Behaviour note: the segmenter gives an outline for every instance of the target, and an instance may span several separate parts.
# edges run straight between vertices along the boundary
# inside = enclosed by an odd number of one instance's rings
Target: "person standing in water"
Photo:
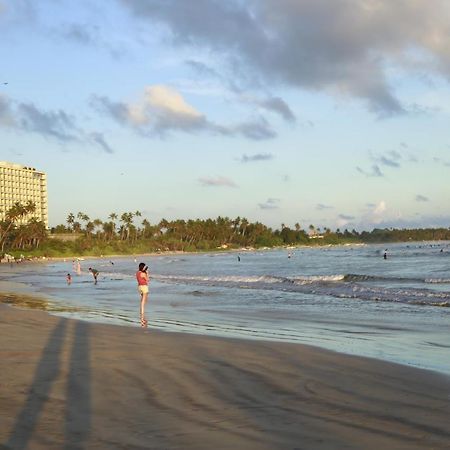
[[[68,273],[66,277],[67,284],[70,285],[72,281],[72,278],[70,273]]]
[[[147,321],[145,318],[145,305],[147,301],[149,289],[148,286],[149,281],[148,268],[144,263],[140,263],[138,267],[138,271],[136,273],[136,277],[138,285],[138,290],[140,294],[140,318],[142,327],[147,327]]]
[[[97,270],[90,267],[88,270],[90,271],[88,272],[91,272],[94,278],[94,284],[97,284],[97,280],[99,273]]]

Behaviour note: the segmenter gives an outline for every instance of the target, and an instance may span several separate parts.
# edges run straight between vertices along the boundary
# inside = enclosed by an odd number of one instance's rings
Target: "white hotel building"
[[[0,161],[0,221],[4,220],[7,211],[17,202],[24,204],[31,200],[35,204],[36,208],[35,212],[24,218],[25,222],[34,217],[44,223],[48,229],[48,207],[47,184],[46,174],[31,167],[27,167],[17,164]]]

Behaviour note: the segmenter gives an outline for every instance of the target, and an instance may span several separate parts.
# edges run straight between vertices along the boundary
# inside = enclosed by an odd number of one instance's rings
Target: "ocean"
[[[47,299],[50,313],[91,321],[139,327],[139,302],[135,274],[139,261],[148,264],[151,278],[149,301],[145,311],[150,331],[154,329],[238,338],[271,340],[307,344],[345,353],[376,358],[450,374],[450,242],[413,242],[400,244],[322,247],[233,252],[220,252],[132,257],[87,258],[80,261],[82,270],[80,276],[75,273],[72,260],[0,265],[0,281],[14,282],[18,292],[36,295]],[[98,284],[94,285],[89,266],[100,271]],[[71,286],[66,283],[66,273],[71,273],[73,280]]]

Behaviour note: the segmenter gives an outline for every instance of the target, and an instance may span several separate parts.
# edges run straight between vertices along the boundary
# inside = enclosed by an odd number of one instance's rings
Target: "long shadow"
[[[67,384],[65,430],[65,450],[83,449],[89,435],[91,426],[91,377],[90,356],[89,333],[89,326],[86,322],[78,321],[75,328],[71,354],[70,365]]]
[[[22,409],[17,418],[9,439],[6,444],[6,448],[11,448],[16,450],[25,449],[32,435],[38,421],[38,418],[47,400],[53,383],[56,379],[60,370],[60,356],[67,324],[66,319],[61,319],[50,336],[45,347],[29,391],[28,397]]]

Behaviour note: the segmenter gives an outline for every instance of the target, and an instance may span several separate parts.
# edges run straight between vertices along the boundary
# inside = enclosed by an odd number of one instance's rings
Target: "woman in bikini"
[[[138,290],[140,294],[140,318],[142,327],[147,327],[147,321],[145,318],[145,305],[147,301],[149,289],[148,286],[149,281],[148,268],[144,263],[140,263],[138,271],[136,273],[136,277],[138,285]]]

